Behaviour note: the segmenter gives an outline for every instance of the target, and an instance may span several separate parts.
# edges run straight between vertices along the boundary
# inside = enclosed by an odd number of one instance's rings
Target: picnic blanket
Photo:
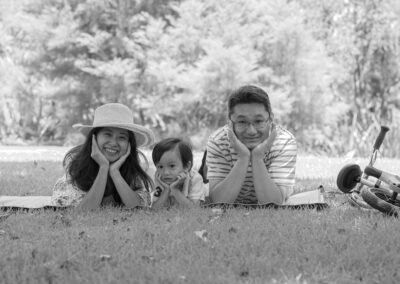
[[[226,203],[212,203],[204,204],[203,207],[236,207],[259,208],[291,208],[295,209],[300,208],[313,208],[322,209],[328,207],[328,204],[325,202],[323,193],[318,189],[294,194],[287,199],[283,205],[277,205],[272,203],[266,204],[248,204]],[[52,204],[51,200],[51,196],[4,196],[0,196],[0,209],[19,209],[17,208],[26,209],[50,209],[67,208]]]
[[[1,196],[0,194],[0,208],[3,209],[19,209],[17,208],[26,209],[40,209],[42,208],[47,209],[52,208],[56,209],[57,208],[61,208],[60,206],[56,206],[52,204],[51,200],[51,196]]]
[[[286,201],[282,205],[278,205],[273,203],[261,204],[251,204],[229,203],[213,203],[205,204],[204,207],[211,207],[234,208],[274,208],[278,209],[279,208],[302,209],[314,209],[314,208],[318,210],[323,209],[329,207],[325,200],[323,193],[319,188],[315,190],[307,191],[294,194],[288,197]]]

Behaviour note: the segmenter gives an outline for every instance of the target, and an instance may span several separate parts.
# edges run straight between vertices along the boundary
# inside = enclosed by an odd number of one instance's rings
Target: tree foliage
[[[391,126],[385,149],[392,156],[400,154],[400,147],[394,142],[399,133],[400,85],[399,27],[400,5],[396,0],[304,1],[262,0],[168,0],[137,1],[125,0],[24,0],[12,1],[0,0],[0,99],[2,111],[0,115],[1,142],[6,143],[12,139],[40,142],[46,139],[65,143],[73,122],[91,122],[94,108],[106,102],[123,102],[134,110],[136,121],[152,128],[159,137],[172,136],[191,136],[196,147],[204,147],[209,133],[226,122],[226,99],[231,91],[242,84],[256,84],[264,88],[270,96],[276,121],[295,133],[302,151],[338,155],[354,150],[359,154],[366,154],[370,149],[380,124]]]

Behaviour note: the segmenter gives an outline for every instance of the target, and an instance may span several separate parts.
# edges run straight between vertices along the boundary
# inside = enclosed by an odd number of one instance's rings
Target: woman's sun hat
[[[141,147],[149,146],[153,144],[155,140],[153,132],[149,129],[137,124],[134,124],[134,120],[132,111],[126,106],[122,104],[118,103],[108,103],[96,108],[94,115],[93,125],[74,124],[72,127],[78,130],[83,134],[87,136],[92,129],[100,127],[115,127],[125,129],[133,132],[136,140],[137,147],[143,146]]]

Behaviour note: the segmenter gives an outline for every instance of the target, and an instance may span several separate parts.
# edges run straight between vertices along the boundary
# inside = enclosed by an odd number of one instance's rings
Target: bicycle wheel
[[[364,200],[372,207],[388,215],[393,216],[398,216],[400,211],[400,201],[397,197],[394,201],[391,199],[392,195],[386,191],[378,188],[363,188],[361,191],[361,195]]]
[[[337,177],[337,185],[340,190],[344,193],[348,193],[356,186],[360,179],[362,172],[359,165],[355,164],[348,164],[341,169]]]

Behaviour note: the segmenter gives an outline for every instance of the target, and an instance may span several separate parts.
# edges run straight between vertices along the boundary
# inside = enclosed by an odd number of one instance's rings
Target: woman
[[[57,181],[53,190],[52,203],[58,206],[76,206],[82,209],[94,209],[104,205],[124,205],[128,207],[149,206],[149,191],[152,184],[151,179],[140,165],[139,154],[145,159],[144,155],[139,151],[138,147],[151,145],[155,139],[152,131],[144,127],[133,123],[133,113],[127,106],[117,103],[110,103],[98,107],[95,111],[93,125],[87,125],[77,124],[73,126],[86,136],[85,142],[69,151],[64,158],[63,165],[67,174]]]

